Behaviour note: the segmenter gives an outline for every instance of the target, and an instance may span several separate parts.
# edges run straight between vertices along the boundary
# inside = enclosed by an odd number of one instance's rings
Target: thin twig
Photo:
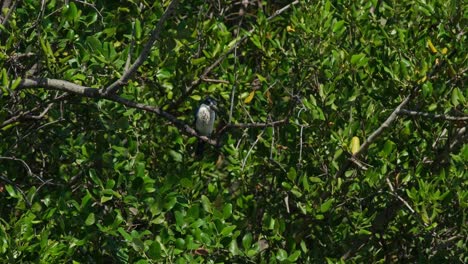
[[[213,79],[207,78],[203,78],[202,80],[206,82],[217,83],[229,84],[229,82],[224,80]]]
[[[233,112],[234,106],[235,97],[237,82],[238,84],[238,72],[237,67],[238,69],[237,62],[238,58],[237,53],[237,49],[238,45],[235,45],[234,50],[234,68],[233,66],[234,74],[234,82],[231,89],[230,100],[230,107],[229,114],[228,123],[231,123],[232,121]],[[239,37],[240,32],[240,28],[243,21],[243,17],[239,22],[239,30],[237,30],[237,36],[235,37]]]
[[[452,121],[468,121],[468,116],[453,116],[442,114],[434,114],[423,112],[413,111],[411,110],[401,109],[396,113],[399,115],[419,116],[423,117],[427,117],[432,119],[436,119]]]
[[[272,132],[271,139],[272,137],[270,149],[270,154],[269,158],[270,160],[273,159],[273,152],[275,141],[275,130],[273,127]]]
[[[413,214],[417,215],[416,211],[410,206],[408,202],[399,195],[395,190],[388,177],[386,179],[387,184],[389,187],[391,191],[390,193],[394,196],[398,198],[410,211]],[[421,222],[427,227],[428,226],[425,222]],[[418,215],[417,219],[418,219],[422,218]]]
[[[26,195],[18,185],[14,182],[8,179],[6,176],[0,175],[0,179],[6,182],[14,187],[23,197],[23,198],[25,201],[28,208],[31,208],[31,203],[28,199]]]
[[[285,119],[277,121],[275,121],[264,123],[248,123],[230,124],[226,125],[222,128],[219,130],[218,134],[220,134],[224,132],[225,130],[235,128],[257,128],[274,127],[278,126],[283,125],[289,122],[289,118],[285,118]]]
[[[264,131],[262,131],[259,135],[258,134],[256,139],[249,150],[248,150],[247,154],[245,158],[242,162],[241,170],[243,171],[244,169],[248,158],[253,149],[256,145],[260,139],[263,134]]]
[[[26,168],[28,176],[33,176],[34,174],[33,175],[32,171],[27,163],[23,160],[18,158],[12,157],[6,157],[0,156],[0,159],[7,160],[18,161],[23,164],[24,167]],[[40,180],[43,182],[44,182],[41,178]]]
[[[72,0],[75,2],[81,3],[81,4],[89,6],[94,9],[99,16],[101,20],[101,24],[105,25],[104,24],[104,22],[103,17],[99,10],[92,4],[84,1],[78,0]]]

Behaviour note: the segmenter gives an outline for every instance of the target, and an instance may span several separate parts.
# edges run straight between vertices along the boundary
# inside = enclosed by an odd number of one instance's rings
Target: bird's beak
[[[210,107],[212,110],[217,111],[218,111],[218,109],[216,105],[215,104],[211,104]]]

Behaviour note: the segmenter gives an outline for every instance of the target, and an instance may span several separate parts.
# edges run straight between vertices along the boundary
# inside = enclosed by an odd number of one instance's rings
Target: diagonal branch
[[[408,95],[394,110],[386,120],[381,124],[379,128],[374,131],[364,142],[356,153],[352,154],[354,158],[359,159],[360,155],[366,152],[370,145],[375,142],[380,135],[395,121],[398,116],[398,112],[409,102],[412,96]],[[339,171],[335,174],[335,178],[342,176],[352,163],[352,159],[348,159],[341,167]]]
[[[173,0],[169,5],[164,13],[161,17],[156,27],[152,32],[148,41],[145,45],[141,53],[137,58],[133,64],[126,70],[125,70],[123,74],[120,78],[105,89],[105,94],[110,94],[114,93],[122,86],[126,84],[131,77],[144,62],[148,57],[150,53],[151,49],[156,41],[158,40],[164,24],[178,3],[178,0]]]
[[[415,85],[412,90],[412,93],[404,98],[404,99],[394,110],[381,126],[370,135],[360,147],[358,151],[353,154],[353,158],[359,159],[360,156],[365,153],[371,144],[375,142],[380,135],[394,122],[399,114],[405,106],[415,95],[420,89],[420,85]],[[440,63],[435,63],[434,66],[430,72],[426,74],[426,78],[429,79],[442,68],[446,64],[446,60],[444,60]],[[340,168],[335,175],[335,178],[340,177],[343,175],[352,163],[352,159],[350,157]],[[452,51],[446,58],[450,58],[456,52]]]
[[[411,97],[409,94],[399,105],[398,105],[386,120],[382,123],[380,127],[373,132],[365,141],[360,147],[358,151],[353,155],[356,157],[360,156],[359,155],[367,150],[371,144],[375,142],[375,141],[384,131],[386,129],[396,120],[398,116],[398,112],[408,103]]]

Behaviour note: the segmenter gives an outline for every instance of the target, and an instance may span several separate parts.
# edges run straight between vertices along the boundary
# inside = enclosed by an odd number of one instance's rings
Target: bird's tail
[[[195,153],[196,158],[197,157],[201,157],[203,154],[204,149],[205,145],[205,142],[201,140],[199,140],[197,146]]]

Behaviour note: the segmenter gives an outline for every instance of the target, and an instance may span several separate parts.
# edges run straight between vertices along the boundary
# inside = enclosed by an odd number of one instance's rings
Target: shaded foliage
[[[181,1],[166,22],[147,59],[116,94],[128,100],[161,108],[191,126],[194,108],[206,94],[217,98],[222,110],[218,116],[218,146],[209,147],[202,161],[192,157],[196,141],[166,118],[103,98],[93,98],[48,87],[23,88],[22,79],[47,78],[63,80],[87,87],[103,89],[118,79],[140,54],[170,2],[122,1],[26,1],[10,5],[11,15],[4,9],[0,31],[1,88],[0,93],[0,256],[10,262],[178,262],[250,262],[255,263],[332,262],[467,262],[467,192],[466,96],[466,6],[457,1],[427,1],[400,3],[393,1],[263,1]],[[354,150],[380,128],[385,130],[359,153]],[[411,115],[394,111],[406,99],[405,109],[424,114]],[[387,126],[381,126],[393,112],[398,115]],[[274,125],[257,125],[285,119],[289,122]],[[441,113],[454,119],[433,117]]]

